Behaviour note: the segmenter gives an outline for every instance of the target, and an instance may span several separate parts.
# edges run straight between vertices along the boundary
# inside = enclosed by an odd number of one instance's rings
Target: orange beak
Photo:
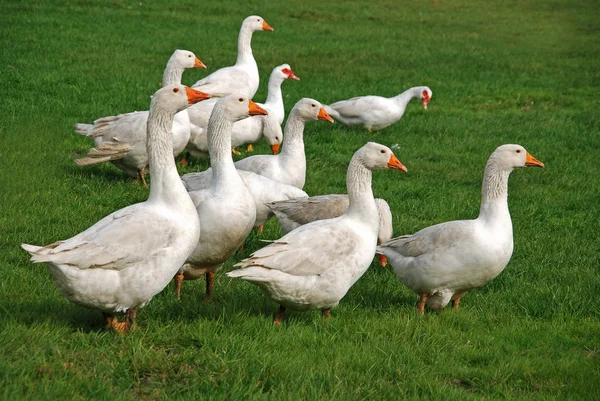
[[[323,107],[321,107],[318,114],[318,120],[323,120],[331,122],[329,123],[334,123],[334,121],[330,116],[325,110]]]
[[[280,145],[281,144],[275,144],[271,145],[272,154],[275,155],[277,155],[279,151]]]
[[[527,152],[526,155],[526,161],[525,166],[530,167],[534,166],[535,167],[544,167],[544,164],[541,162],[537,160],[537,159]]]
[[[387,167],[391,169],[398,169],[407,172],[407,168],[398,160],[394,154],[392,154],[387,164]]]
[[[210,98],[211,96],[210,95],[191,88],[186,86],[185,87],[186,93],[188,100],[188,104],[195,104],[199,102]]]
[[[259,106],[254,102],[251,100],[249,100],[248,112],[250,116],[259,115],[268,115],[268,112]]]
[[[262,30],[265,31],[274,31],[274,30],[267,22],[263,20]]]
[[[293,71],[290,70],[289,74],[288,72],[288,77],[286,78],[296,80],[300,80],[300,78],[296,76],[293,72]]]
[[[194,65],[194,68],[201,68],[206,69],[207,67],[196,57]]]

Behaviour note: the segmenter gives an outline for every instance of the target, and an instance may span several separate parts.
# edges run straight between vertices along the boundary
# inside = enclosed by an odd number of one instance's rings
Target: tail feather
[[[131,150],[132,146],[125,142],[105,142],[101,144],[96,148],[90,149],[86,157],[75,160],[75,163],[80,166],[99,164],[109,161],[122,159]]]
[[[81,134],[79,135],[90,136],[92,133],[94,128],[94,124],[90,124],[76,123],[74,127],[76,133]]]

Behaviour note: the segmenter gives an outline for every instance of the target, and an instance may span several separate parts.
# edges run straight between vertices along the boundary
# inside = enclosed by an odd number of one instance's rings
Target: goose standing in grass
[[[299,100],[290,112],[286,123],[281,152],[277,155],[258,155],[247,157],[234,163],[238,170],[250,171],[264,176],[276,181],[302,189],[305,183],[306,173],[306,158],[304,150],[303,132],[305,123],[309,121],[321,120],[334,122],[319,102],[309,98]]]
[[[234,166],[231,153],[231,130],[234,122],[252,115],[267,115],[266,111],[249,99],[239,95],[233,94],[224,97],[217,102],[211,115],[208,126],[209,149],[212,168],[212,182],[207,188],[189,193],[198,215],[202,229],[199,241],[175,277],[177,294],[179,299],[181,284],[184,279],[196,279],[205,275],[207,283],[206,300],[210,299],[212,295],[214,272],[231,257],[243,242],[253,227],[256,217],[254,200],[243,183]]]
[[[285,200],[267,203],[266,205],[275,215],[279,222],[284,235],[293,230],[303,225],[314,221],[328,219],[338,217],[345,213],[349,205],[349,199],[348,195],[336,194],[325,195]],[[393,231],[391,210],[387,202],[377,197],[375,201],[378,211],[378,220],[379,224],[378,239],[378,244],[385,242],[392,238]],[[379,264],[384,268],[387,264],[387,260],[383,255],[379,255]]]
[[[23,248],[31,254],[31,262],[46,263],[58,288],[67,299],[81,306],[102,310],[107,320],[107,326],[121,332],[127,332],[134,328],[136,310],[144,306],[166,286],[196,246],[200,233],[199,219],[193,203],[179,178],[172,154],[172,139],[171,130],[175,113],[194,103],[206,99],[208,95],[181,85],[168,85],[156,92],[152,98],[148,120],[148,151],[152,183],[148,200],[126,207],[109,215],[81,233],[69,239],[44,246],[22,244]],[[115,313],[127,313],[126,322],[118,322]]]
[[[243,144],[250,144],[247,150],[252,151],[252,144],[258,142],[264,135],[274,154],[277,154],[282,138],[281,125],[285,116],[281,85],[287,79],[299,80],[287,63],[277,67],[272,71],[269,81],[267,98],[264,104],[256,103],[261,107],[269,112],[269,116],[256,116],[238,121],[233,126],[231,135],[232,139],[232,149],[235,153],[240,154],[234,148]],[[195,127],[192,131],[188,146],[189,151],[181,162],[183,166],[187,165],[190,154],[198,157],[205,156],[208,151],[206,129],[211,112],[217,99],[199,104],[188,109],[191,120]]]
[[[241,278],[259,286],[265,294],[280,304],[280,310],[273,324],[281,324],[286,308],[302,311],[312,309],[320,309],[327,319],[332,308],[336,306],[355,282],[362,276],[369,266],[373,258],[377,244],[378,223],[377,219],[378,213],[371,187],[372,170],[389,168],[407,170],[387,147],[370,141],[355,153],[349,164],[346,181],[350,204],[346,212],[340,217],[308,223],[292,231],[273,243],[257,251],[248,258],[235,265],[241,269],[229,272],[228,277]]]
[[[257,31],[273,31],[273,28],[260,16],[253,15],[248,17],[243,21],[238,38],[238,53],[236,63],[232,66],[222,68],[195,83],[192,87],[209,94],[213,97],[222,97],[234,93],[239,94],[250,99],[254,96],[259,86],[259,74],[257,64],[253,56],[251,45],[252,34]]]
[[[508,206],[508,178],[513,169],[530,166],[545,167],[542,163],[529,154],[522,146],[509,144],[498,147],[489,158],[484,173],[480,213],[477,219],[453,221],[443,223],[428,227],[414,234],[397,237],[379,246],[377,251],[387,257],[397,276],[407,287],[421,296],[417,308],[423,314],[425,303],[434,309],[442,309],[452,299],[453,307],[457,311],[461,297],[467,292],[480,287],[500,274],[509,262],[513,251],[513,239],[512,224]]]
[[[381,130],[393,124],[401,119],[405,111],[407,104],[414,98],[420,98],[424,109],[427,109],[427,106],[432,97],[432,93],[431,89],[425,86],[420,86],[411,88],[400,94],[394,97],[388,98],[377,96],[367,96],[355,97],[347,100],[339,101],[328,106],[324,106],[327,112],[335,119],[348,126],[361,126],[372,132]]]
[[[75,128],[77,132],[94,140],[95,147],[91,149],[86,156],[75,161],[79,166],[99,164],[110,161],[116,166],[126,172],[130,177],[138,179],[146,186],[145,171],[148,164],[147,141],[146,129],[149,113],[148,111],[140,111],[109,117],[104,117],[97,120],[92,124],[76,124]],[[176,50],[171,57],[163,73],[162,85],[180,85],[184,69],[191,68],[207,68],[192,52],[184,50]],[[173,156],[177,156],[185,149],[190,137],[190,117],[185,109],[175,115],[171,132],[173,137]]]

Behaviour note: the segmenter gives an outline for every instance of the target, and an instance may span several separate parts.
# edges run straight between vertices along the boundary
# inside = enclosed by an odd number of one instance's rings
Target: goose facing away
[[[274,155],[258,155],[247,157],[235,163],[236,169],[250,171],[264,176],[276,181],[302,189],[305,183],[306,173],[306,158],[304,150],[304,142],[303,138],[304,126],[306,122],[320,120],[334,122],[319,102],[309,98],[302,98],[292,109],[287,120],[284,133],[281,153]]]
[[[337,102],[325,107],[326,111],[335,119],[348,126],[360,126],[372,132],[381,130],[393,124],[401,119],[409,102],[414,98],[420,98],[424,109],[427,109],[428,103],[432,97],[432,93],[431,89],[425,86],[420,86],[411,88],[400,94],[394,97],[388,98],[377,96],[361,96]]]
[[[212,168],[212,182],[207,188],[189,193],[198,215],[202,229],[199,240],[183,266],[175,277],[177,294],[179,299],[182,279],[196,279],[205,275],[207,282],[206,301],[212,297],[212,285],[215,271],[230,258],[243,242],[252,229],[256,217],[254,201],[234,167],[231,152],[231,130],[234,122],[252,115],[266,115],[267,112],[251,100],[240,95],[232,94],[219,99],[214,108],[208,124],[208,136],[210,156]]]
[[[340,216],[348,209],[349,201],[348,195],[336,194],[332,194],[271,202],[266,205],[275,215],[279,221],[282,231],[284,235],[293,230],[303,225],[313,221],[328,219]],[[376,197],[375,201],[378,211],[378,220],[379,224],[378,237],[378,244],[385,242],[392,238],[393,229],[391,209],[385,200]],[[387,260],[383,255],[379,255],[379,264],[383,267],[387,265]]]
[[[76,124],[75,128],[77,132],[88,137],[94,141],[95,147],[89,150],[86,156],[75,161],[78,166],[91,165],[110,162],[127,173],[130,177],[138,179],[146,186],[145,173],[148,162],[146,127],[149,111],[141,111],[97,119],[93,124]],[[163,74],[163,85],[180,85],[184,69],[191,68],[207,68],[192,52],[185,50],[176,50],[169,60]],[[190,119],[185,109],[175,115],[171,132],[173,137],[173,156],[176,156],[183,151],[190,138]]]
[[[257,31],[273,31],[273,28],[260,16],[253,15],[248,17],[243,21],[238,38],[238,53],[236,63],[232,66],[222,68],[195,83],[192,87],[209,94],[213,97],[222,97],[234,93],[250,99],[254,96],[259,86],[259,74],[257,64],[253,56],[251,45],[252,34]]]
[[[163,290],[197,244],[200,232],[199,220],[194,205],[179,179],[172,153],[172,142],[171,129],[174,115],[188,105],[208,98],[207,94],[179,85],[168,85],[157,91],[152,98],[148,120],[148,149],[150,168],[153,179],[148,200],[126,207],[107,216],[86,230],[69,239],[45,246],[21,245],[30,255],[33,263],[46,263],[59,290],[69,300],[84,307],[101,310],[105,315],[108,326],[122,332],[127,332],[132,329],[135,322],[135,311],[144,306],[158,293]],[[127,313],[126,322],[118,322],[115,313]]]
[[[522,146],[509,144],[498,147],[489,158],[485,169],[482,187],[482,196],[479,216],[473,220],[450,221],[425,228],[414,234],[397,237],[379,246],[377,252],[387,257],[397,276],[408,288],[421,296],[417,308],[422,314],[426,303],[433,309],[442,309],[452,300],[454,310],[458,309],[459,301],[466,292],[480,287],[500,274],[509,262],[513,249],[513,235],[511,218],[509,213],[507,187],[509,174],[516,168],[533,166],[544,167],[542,163],[529,154]]]
[[[378,230],[377,211],[371,187],[372,170],[390,168],[407,171],[389,148],[379,144],[369,142],[357,151],[352,158],[349,165],[346,179],[350,205],[343,215],[336,218],[311,222],[292,231],[273,243],[257,251],[248,258],[234,265],[240,269],[228,272],[228,277],[241,278],[259,286],[265,294],[280,304],[279,312],[273,324],[281,324],[286,308],[300,311],[319,308],[327,319],[331,309],[337,305],[351,287],[364,273],[372,261],[377,244],[377,234]]]

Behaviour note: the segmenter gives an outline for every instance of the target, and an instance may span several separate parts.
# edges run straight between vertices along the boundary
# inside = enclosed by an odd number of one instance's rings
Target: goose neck
[[[375,226],[378,226],[378,213],[373,194],[371,185],[372,181],[372,171],[366,168],[360,159],[360,155],[355,154],[350,163],[348,168],[346,181],[349,200],[349,206],[346,214],[354,217]]]
[[[396,96],[395,97],[396,101],[401,105],[405,106],[414,98],[419,98],[420,96],[419,88],[417,87],[413,87],[403,92]]]
[[[282,94],[281,87],[283,81],[278,77],[272,75],[269,80],[268,85],[268,91],[267,98],[264,104],[268,109],[276,112],[278,116],[280,115],[284,116],[284,107]],[[279,121],[280,124],[283,121]]]
[[[480,211],[480,218],[488,219],[497,218],[501,216],[509,216],[508,207],[508,178],[511,172],[497,166],[491,158],[485,169],[482,187],[482,195]]]
[[[286,124],[283,138],[281,155],[304,154],[304,149],[303,134],[305,121],[301,118],[292,110]]]
[[[256,64],[252,54],[251,43],[253,32],[251,29],[243,25],[240,31],[238,38],[238,53],[237,57],[236,64],[237,65],[245,64],[250,62]]]
[[[213,182],[218,182],[217,178],[221,177],[228,172],[235,172],[235,169],[231,153],[231,134],[233,122],[225,117],[219,104],[217,102],[209,120],[207,130],[207,135],[208,147],[213,175]]]
[[[180,85],[182,77],[184,70],[178,63],[170,59],[163,73],[162,82],[162,86],[173,85]]]

